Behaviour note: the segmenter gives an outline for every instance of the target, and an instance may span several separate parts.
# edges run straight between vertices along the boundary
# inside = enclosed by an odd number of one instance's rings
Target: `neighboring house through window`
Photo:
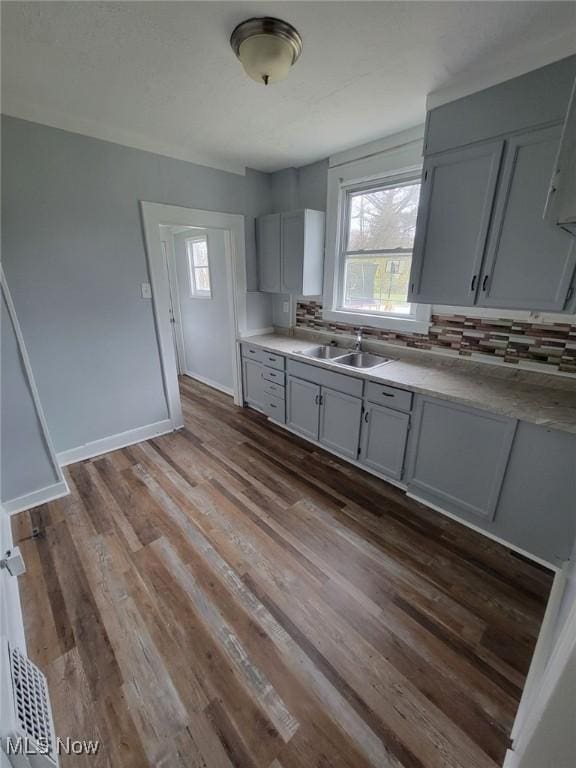
[[[212,295],[211,290],[210,271],[208,253],[208,241],[206,236],[198,236],[185,239],[188,262],[190,281],[190,289],[192,297],[205,298],[211,298]]]

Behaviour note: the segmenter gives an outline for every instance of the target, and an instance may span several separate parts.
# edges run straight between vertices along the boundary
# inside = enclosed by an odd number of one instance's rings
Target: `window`
[[[206,236],[186,239],[186,249],[188,260],[191,296],[201,298],[212,298],[211,288],[210,273],[208,254],[208,242]]]
[[[421,181],[413,176],[407,178],[356,185],[342,191],[342,242],[340,261],[339,309],[355,313],[400,316],[407,317],[414,313],[413,307],[407,300],[412,254]]]

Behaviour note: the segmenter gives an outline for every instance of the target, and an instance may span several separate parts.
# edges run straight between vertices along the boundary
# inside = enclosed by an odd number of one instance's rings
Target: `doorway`
[[[169,279],[171,305],[169,309],[178,372],[233,395],[233,339],[230,333],[229,276],[226,261],[226,240],[224,231],[197,227],[174,227],[160,225],[162,247]]]
[[[165,393],[169,414],[174,430],[184,425],[178,383],[178,372],[184,373],[232,394],[237,405],[242,403],[240,356],[236,339],[246,332],[245,228],[243,215],[212,212],[147,202],[140,202],[149,268],[154,312]]]

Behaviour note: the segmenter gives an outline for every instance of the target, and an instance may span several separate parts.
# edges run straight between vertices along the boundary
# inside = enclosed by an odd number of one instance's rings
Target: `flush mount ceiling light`
[[[236,55],[250,78],[265,85],[284,79],[301,54],[302,50],[302,39],[296,29],[288,23],[272,17],[250,18],[237,26],[232,33],[230,43]]]

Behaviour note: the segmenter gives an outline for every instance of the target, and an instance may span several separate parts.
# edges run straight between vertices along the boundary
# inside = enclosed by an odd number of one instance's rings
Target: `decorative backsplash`
[[[401,333],[365,327],[364,336],[368,339],[424,350],[440,351],[444,350],[463,357],[482,356],[513,364],[525,363],[538,364],[562,373],[576,373],[576,325],[568,323],[534,323],[505,319],[469,317],[464,315],[444,315],[432,314],[429,334]],[[299,301],[296,310],[296,327],[328,332],[332,334],[350,334],[356,326],[322,320],[322,303],[314,301]]]

